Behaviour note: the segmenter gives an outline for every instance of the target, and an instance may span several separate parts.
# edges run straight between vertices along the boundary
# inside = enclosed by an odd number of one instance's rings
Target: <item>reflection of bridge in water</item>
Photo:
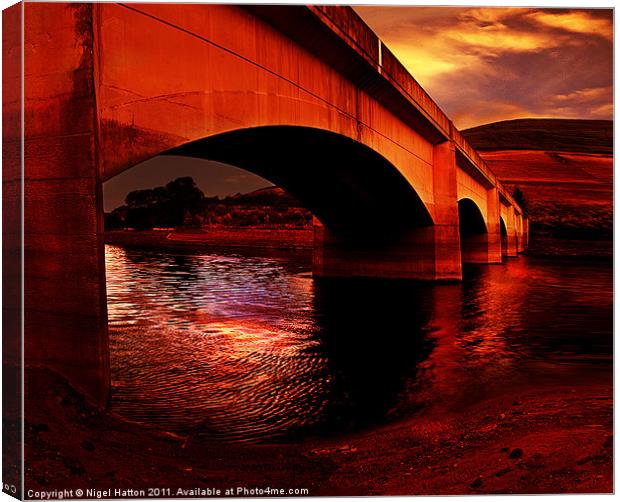
[[[514,256],[527,245],[527,224],[517,203],[433,101],[350,7],[274,6],[64,4],[24,4],[24,73],[29,79],[24,98],[25,155],[26,359],[55,367],[102,404],[107,398],[109,376],[101,183],[146,159],[164,153],[199,157],[230,163],[261,175],[292,193],[316,215],[314,269],[316,275],[391,277],[435,280],[460,279],[462,262],[500,263],[503,255]],[[21,4],[6,12],[4,55],[6,82],[18,82],[21,69],[20,30]],[[5,95],[5,145],[19,151],[21,90],[9,91]],[[19,209],[19,153],[4,163],[5,200]]]

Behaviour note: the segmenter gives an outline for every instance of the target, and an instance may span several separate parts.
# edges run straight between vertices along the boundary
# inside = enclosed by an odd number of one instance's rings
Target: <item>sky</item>
[[[375,32],[460,129],[497,121],[518,118],[566,118],[611,119],[613,114],[613,58],[613,13],[611,9],[546,9],[512,8],[422,7],[376,7],[355,7],[356,11]]]
[[[221,197],[238,193],[246,193],[272,184],[268,181],[247,171],[222,163],[201,159],[176,156],[158,156],[139,164],[132,168],[127,170],[104,183],[104,211],[108,212],[119,206],[123,205],[125,197],[129,191],[156,187],[161,186],[178,177],[188,176],[192,177],[207,196],[217,195]]]
[[[520,8],[416,7],[358,6],[354,9],[376,33],[460,129],[497,121],[518,118],[562,118],[611,119],[613,115],[613,13],[611,9],[542,9]],[[104,184],[104,207],[107,212],[122,204],[128,191],[162,185],[179,176],[192,176],[205,194],[223,196],[251,191],[269,185],[267,181],[242,170],[215,162],[177,157],[157,157],[128,170]]]

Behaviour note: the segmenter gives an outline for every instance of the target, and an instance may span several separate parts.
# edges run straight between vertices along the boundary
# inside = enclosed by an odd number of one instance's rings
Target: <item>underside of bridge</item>
[[[265,178],[290,193],[316,216],[314,260],[314,274],[319,275],[346,276],[357,275],[363,276],[435,278],[435,256],[431,216],[415,190],[390,162],[363,144],[332,132],[312,128],[288,126],[268,126],[237,130],[188,143],[165,153],[213,160],[239,167]]]
[[[459,229],[461,248],[461,255],[463,263],[489,263],[489,237],[487,227],[483,216],[477,205],[471,199],[463,199],[458,202],[459,220]]]
[[[189,143],[164,153],[214,160],[238,167],[258,175],[285,189],[308,209],[327,227],[337,233],[355,238],[363,235],[388,240],[408,229],[432,224],[431,217],[414,189],[388,161],[365,145],[338,134],[313,128],[288,126],[269,126],[237,130]]]
[[[508,236],[506,226],[503,218],[500,218],[500,222],[501,244],[501,253],[502,259],[506,258],[508,255]]]

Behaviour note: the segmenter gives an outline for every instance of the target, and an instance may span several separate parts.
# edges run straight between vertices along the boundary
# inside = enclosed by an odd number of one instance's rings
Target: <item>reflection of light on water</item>
[[[216,438],[221,436],[239,441],[276,436],[290,429],[311,425],[320,418],[326,393],[325,360],[310,353],[317,343],[308,329],[310,321],[296,318],[296,312],[309,312],[311,286],[309,277],[300,278],[283,270],[277,261],[203,255],[180,256],[134,251],[108,246],[106,250],[109,312],[113,374],[113,407],[120,413],[135,419],[181,431],[193,428]],[[283,303],[289,306],[283,313]]]
[[[528,385],[543,385],[543,380],[566,383],[597,371],[597,367],[584,365],[611,362],[611,268],[571,263],[538,262],[521,258],[502,266],[473,267],[466,274],[462,284],[438,289],[436,303],[438,307],[433,321],[437,343],[429,358],[421,364],[426,382],[426,393],[443,396],[433,401],[430,413],[461,407],[467,402],[510,389],[514,392]],[[589,302],[593,296],[597,301]]]
[[[502,265],[470,269],[462,285],[417,285],[399,281],[315,281],[308,272],[310,264],[304,259],[198,254],[173,254],[106,246],[106,267],[113,389],[112,409],[127,417],[167,429],[201,435],[214,440],[251,441],[268,440],[309,428],[327,430],[414,412],[439,413],[494,392],[525,385],[540,385],[540,376],[570,379],[564,364],[570,361],[580,379],[592,363],[611,360],[611,275],[609,269],[570,266],[520,259]]]

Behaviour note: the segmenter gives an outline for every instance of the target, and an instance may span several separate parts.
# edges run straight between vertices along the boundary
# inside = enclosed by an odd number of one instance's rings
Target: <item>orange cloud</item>
[[[532,51],[556,45],[558,42],[544,32],[521,29],[507,26],[506,22],[513,18],[521,16],[525,10],[521,8],[478,8],[467,10],[458,16],[458,21],[453,27],[442,31],[443,35],[463,44],[496,52],[504,50],[515,51]]]
[[[530,117],[611,118],[613,111],[612,99],[613,15],[611,9],[593,11],[560,9],[554,11],[526,8],[395,7],[355,7],[357,11],[443,109],[459,128],[463,128],[491,121]]]
[[[506,8],[502,7],[492,7],[490,8],[479,8],[467,9],[467,11],[463,13],[461,17],[469,17],[483,23],[495,23],[503,21],[511,17],[522,14],[524,9],[519,7],[510,7]]]
[[[611,99],[613,92],[612,86],[605,86],[603,87],[597,87],[580,89],[566,94],[559,94],[554,98],[558,101],[571,101],[578,100],[583,101],[592,99],[605,98]]]
[[[530,51],[543,49],[555,44],[553,39],[543,35],[532,33],[513,31],[509,29],[504,25],[498,24],[484,27],[468,26],[461,25],[452,30],[448,30],[444,35],[464,44],[493,51],[494,53],[500,51]]]
[[[575,11],[562,13],[554,13],[538,11],[530,14],[529,17],[539,23],[546,26],[576,33],[599,35],[611,40],[613,37],[613,26],[610,19],[595,18],[584,12]]]

